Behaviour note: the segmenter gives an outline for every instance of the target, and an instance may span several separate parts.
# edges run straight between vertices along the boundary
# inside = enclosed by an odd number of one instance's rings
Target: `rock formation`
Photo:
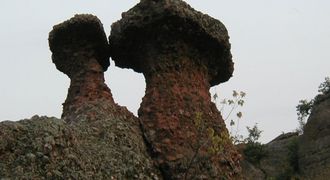
[[[328,179],[330,175],[330,91],[326,94],[317,96],[310,116],[304,129],[304,132],[299,141],[299,164],[301,173],[305,179]]]
[[[291,133],[283,134],[264,146],[267,155],[262,157],[256,164],[241,157],[231,142],[223,120],[209,94],[210,87],[226,81],[232,76],[233,69],[228,32],[221,22],[195,10],[181,0],[142,0],[135,7],[122,14],[122,19],[112,25],[109,45],[101,23],[94,15],[77,15],[69,20],[55,26],[49,35],[49,43],[53,61],[57,69],[67,75],[71,80],[61,119],[36,116],[16,122],[5,121],[0,123],[0,179],[218,179],[328,179],[330,172],[330,90],[315,98],[314,105],[303,134]],[[115,104],[110,90],[104,82],[104,72],[108,67],[110,54],[118,67],[132,69],[145,75],[147,87],[137,118],[125,108]],[[245,144],[241,144],[238,149],[243,152]]]
[[[144,134],[152,156],[166,179],[222,179],[230,179],[237,178],[240,171],[239,161],[240,157],[231,142],[224,121],[214,103],[212,103],[209,91],[210,87],[226,81],[232,76],[233,66],[230,50],[229,36],[225,27],[221,22],[208,16],[196,11],[181,0],[144,0],[127,12],[122,14],[122,19],[112,25],[111,34],[109,38],[111,56],[117,66],[124,68],[131,68],[136,71],[144,74],[146,81],[146,92],[139,110],[139,116]]]
[[[298,150],[298,137],[299,139],[298,133],[286,133],[279,136],[264,146],[265,151],[269,153],[260,161],[260,167],[265,174],[267,178],[284,179],[290,179],[290,175],[291,177],[295,176],[298,169],[298,154],[297,156]]]
[[[62,120],[54,118],[40,117],[36,116],[29,120],[24,120],[17,122],[0,122],[0,178],[21,179],[159,179],[159,174],[147,152],[140,129],[138,120],[126,109],[115,104],[110,91],[104,83],[103,73],[109,65],[108,45],[102,25],[96,17],[91,15],[76,15],[75,17],[61,24],[55,26],[49,37],[50,48],[53,53],[53,61],[58,69],[68,75],[71,79],[71,83],[66,101],[63,108]]]
[[[269,153],[262,159],[261,159],[259,164],[252,164],[243,159],[242,165],[242,173],[245,178],[253,180],[260,179],[260,180],[267,179],[302,179],[311,180],[309,179],[318,180],[329,179],[330,173],[330,96],[330,92],[319,94],[314,100],[312,111],[304,128],[303,134],[298,136],[298,133],[289,133],[281,135],[269,143],[264,145],[265,150]]]
[[[87,106],[96,106],[99,100],[105,105],[104,109],[108,111],[108,114],[112,113],[115,109],[113,99],[109,89],[104,82],[104,76],[103,72],[107,69],[110,64],[109,60],[108,45],[107,39],[101,23],[95,16],[87,15],[79,15],[65,22],[55,26],[49,35],[49,41],[50,49],[52,52],[52,58],[58,70],[68,75],[71,81],[66,101],[63,105],[63,111],[62,118],[68,122],[81,120],[81,118],[88,117],[89,119],[96,118],[94,117],[100,113],[94,112]]]
[[[243,159],[240,164],[242,169],[242,178],[243,176],[245,180],[265,180],[266,175],[265,174],[262,170],[254,165],[248,161],[244,159]]]
[[[297,177],[298,165],[298,158],[297,154],[298,150],[298,137],[299,139],[298,133],[287,133],[279,136],[267,144],[263,145],[263,151],[265,152],[265,156],[258,162],[249,162],[245,157],[244,152],[243,155],[244,160],[242,162],[242,171],[243,177],[249,180],[255,180],[278,179],[294,179]],[[244,147],[241,147],[242,152],[243,152]]]

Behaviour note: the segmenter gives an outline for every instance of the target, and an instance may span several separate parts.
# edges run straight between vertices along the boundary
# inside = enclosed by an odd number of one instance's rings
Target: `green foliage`
[[[193,120],[195,126],[197,130],[197,137],[206,137],[202,139],[204,140],[200,140],[196,142],[191,142],[190,144],[193,151],[193,152],[192,156],[187,158],[187,162],[183,163],[183,168],[185,171],[183,180],[184,179],[188,179],[188,173],[194,166],[198,166],[204,162],[209,162],[209,160],[206,160],[214,156],[220,155],[224,153],[225,147],[229,142],[230,144],[230,139],[227,133],[227,131],[222,131],[222,133],[216,133],[216,132],[212,127],[208,127],[206,123],[207,120],[203,118],[203,113],[199,112],[196,112],[195,117]],[[202,150],[207,150],[207,153],[203,153]]]
[[[222,133],[219,135],[216,134],[213,128],[209,128],[207,129],[209,140],[210,138],[210,144],[208,148],[208,151],[210,155],[215,155],[220,154],[224,152],[224,148],[226,144],[230,141],[230,139],[227,133]]]
[[[328,77],[326,77],[324,82],[319,85],[319,89],[318,90],[319,93],[324,94],[330,93],[330,78]]]
[[[246,96],[246,93],[242,91],[239,91],[233,90],[232,98],[230,99],[224,99],[220,100],[218,99],[219,97],[217,93],[216,92],[213,96],[213,101],[217,106],[219,110],[223,113],[226,111],[226,108],[230,108],[229,109],[228,113],[223,117],[225,117],[224,119],[225,121],[228,120],[238,107],[242,107],[245,103],[244,97]],[[237,111],[236,115],[238,118],[242,118],[243,113],[241,111]]]
[[[203,118],[203,114],[199,112],[197,112],[195,116],[194,123],[197,129],[197,135],[201,137],[202,136],[204,136],[205,131],[207,135],[207,140],[204,142],[199,142],[197,147],[193,149],[195,149],[197,154],[198,154],[200,149],[204,147],[207,147],[208,151],[210,154],[208,155],[212,155],[222,153],[224,149],[224,145],[228,143],[230,140],[226,131],[223,131],[223,133],[219,134],[216,133],[214,129],[210,127],[206,127],[205,121]]]
[[[252,128],[248,127],[247,128],[247,129],[249,133],[248,137],[244,140],[246,142],[246,146],[243,151],[243,152],[245,156],[248,161],[254,164],[259,164],[260,160],[266,156],[267,154],[267,153],[264,147],[258,140],[260,138],[262,131],[258,129],[257,124],[255,124]]]
[[[233,90],[232,97],[233,98],[227,99],[218,100],[219,96],[216,92],[213,96],[213,101],[222,114],[224,118],[225,121],[231,120],[229,121],[230,131],[230,138],[234,144],[237,144],[242,142],[243,140],[243,136],[238,133],[239,131],[239,125],[240,121],[243,117],[243,112],[239,109],[244,106],[245,102],[244,98],[246,97],[246,93],[242,91],[239,91]],[[234,131],[235,124],[236,126],[235,130]]]
[[[314,102],[313,100],[308,101],[308,100],[304,99],[306,100],[300,100],[298,105],[296,107],[297,111],[298,119],[301,120],[305,119],[311,112]]]
[[[316,101],[317,103],[317,99],[320,95],[324,95],[330,93],[330,78],[328,77],[326,77],[324,82],[321,83],[318,88],[318,92],[321,93],[317,95],[314,99],[310,100],[300,100],[297,106],[296,107],[298,119],[299,126],[297,129],[297,133],[298,131],[301,135],[303,133],[303,129],[306,123],[306,120],[307,118],[310,114],[315,103]]]
[[[257,126],[257,124],[255,124],[252,128],[248,127],[246,127],[248,131],[249,134],[247,138],[246,137],[246,142],[249,143],[256,143],[260,137],[262,132]]]
[[[246,145],[243,151],[246,159],[253,164],[258,165],[261,159],[268,155],[263,145],[258,141],[261,135],[262,131],[258,129],[257,124],[255,124],[252,128],[248,127],[247,128],[248,133],[248,137],[244,139],[244,137],[238,133],[239,127],[239,123],[243,116],[243,113],[238,109],[244,106],[245,102],[244,98],[246,97],[246,93],[242,91],[238,91],[234,90],[231,99],[224,99],[220,101],[217,99],[219,98],[217,92],[213,96],[213,100],[224,117],[225,122],[230,119],[229,124],[231,128],[230,133],[230,137],[228,137],[234,144],[245,143]],[[214,143],[215,144],[221,141],[216,137]],[[236,132],[233,131],[233,128],[236,124]],[[236,114],[234,118],[231,115]],[[226,108],[230,110],[226,111]],[[226,115],[225,112],[228,112]],[[211,131],[211,135],[213,135],[212,133]]]
[[[256,143],[247,143],[245,149],[243,151],[244,154],[246,159],[253,164],[257,165],[259,164],[261,159],[267,156],[267,152],[262,144],[258,142],[254,142]]]
[[[206,128],[204,127],[205,125],[203,122],[202,115],[204,115],[200,112],[196,112],[195,116],[194,123],[198,130],[199,129],[200,130]]]
[[[314,104],[314,100],[309,100],[311,101],[305,100],[300,100],[298,105],[296,107],[298,119],[299,127],[298,126],[297,131],[300,135],[301,134],[303,133],[303,129],[306,123],[306,118],[310,115],[312,108]]]

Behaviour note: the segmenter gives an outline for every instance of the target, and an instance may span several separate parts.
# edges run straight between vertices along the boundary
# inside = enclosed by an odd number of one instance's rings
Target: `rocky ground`
[[[85,121],[75,124],[68,124],[61,119],[35,116],[30,119],[27,119],[16,122],[5,121],[0,123],[0,177],[12,179],[159,179],[159,173],[148,155],[139,129],[136,129],[136,123],[134,118],[128,117],[123,114],[122,116],[110,117],[91,122]]]

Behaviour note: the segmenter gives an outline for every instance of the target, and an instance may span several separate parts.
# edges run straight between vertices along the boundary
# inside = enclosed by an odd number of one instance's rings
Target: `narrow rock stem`
[[[104,82],[104,75],[103,71],[97,61],[90,60],[90,69],[80,71],[71,77],[70,88],[69,86],[68,94],[66,100],[63,104],[63,111],[62,118],[69,122],[73,120],[77,120],[77,115],[83,115],[88,112],[90,112],[87,105],[101,100],[108,103],[109,105],[114,104],[114,101],[111,94],[110,90]],[[86,109],[85,113],[83,110]]]
[[[232,150],[231,144],[225,124],[219,112],[211,101],[211,97],[209,91],[210,85],[207,77],[208,73],[205,67],[196,65],[195,61],[190,59],[185,56],[177,56],[179,58],[168,60],[167,63],[154,65],[148,69],[157,69],[157,71],[144,73],[146,80],[146,92],[139,110],[139,115],[148,143],[152,145],[152,153],[164,174],[167,177],[176,179],[185,177],[192,178],[195,174],[210,177],[219,177],[220,172],[212,174],[209,170],[222,172],[219,163],[221,160],[225,161],[229,158],[233,166],[237,165],[239,156],[236,151]],[[212,139],[216,136],[220,138],[223,144],[215,144]],[[164,62],[164,58],[167,59],[174,57],[163,57],[156,62]],[[216,145],[220,148],[217,152],[211,152]],[[205,163],[210,165],[200,168],[199,165]],[[209,131],[214,131],[214,135],[208,135]],[[194,164],[188,163],[194,161]]]

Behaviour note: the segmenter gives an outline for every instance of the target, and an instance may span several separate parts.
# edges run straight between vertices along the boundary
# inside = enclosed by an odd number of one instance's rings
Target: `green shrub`
[[[267,154],[267,152],[264,147],[258,140],[260,138],[262,131],[258,129],[257,124],[255,124],[252,128],[248,127],[247,128],[249,134],[248,136],[244,141],[246,142],[246,146],[243,151],[244,154],[246,159],[247,160],[253,164],[257,165],[259,164],[261,159],[265,157]]]
[[[267,154],[267,153],[264,147],[265,146],[258,142],[255,142],[251,143],[247,143],[245,148],[244,149],[243,153],[244,153],[246,160],[247,160],[253,164],[257,165],[259,164],[261,159],[265,157]]]

